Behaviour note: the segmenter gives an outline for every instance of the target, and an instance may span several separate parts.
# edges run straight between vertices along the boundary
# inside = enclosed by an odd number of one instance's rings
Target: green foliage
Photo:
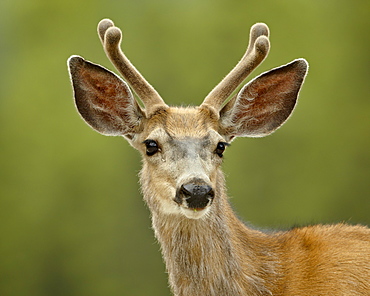
[[[89,1],[3,0],[0,4],[0,60],[2,69],[0,83],[0,295],[90,295],[169,295],[165,270],[150,224],[149,214],[141,199],[137,178],[140,165],[138,154],[121,138],[105,138],[92,131],[82,122],[74,109],[66,62],[70,54],[79,54],[90,60],[112,68],[105,57],[95,30],[100,18],[109,17],[124,30],[123,46],[129,58],[170,104],[199,104],[205,96],[234,65],[242,55],[248,42],[249,26],[261,20],[270,26],[272,47],[270,56],[253,75],[303,56],[310,62],[310,69],[297,109],[287,124],[275,134],[265,139],[238,139],[225,154],[225,169],[232,201],[239,215],[257,226],[274,228],[298,224],[344,222],[370,224],[369,180],[370,156],[369,118],[370,108],[368,74],[368,51],[369,4],[365,1],[224,1],[220,0],[160,1]]]

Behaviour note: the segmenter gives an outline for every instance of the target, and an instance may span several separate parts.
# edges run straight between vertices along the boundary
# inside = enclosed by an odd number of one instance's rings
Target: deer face
[[[214,201],[219,196],[217,184],[218,170],[222,162],[223,153],[227,145],[226,139],[218,133],[218,120],[212,120],[211,111],[205,108],[170,108],[155,115],[149,120],[142,134],[135,141],[134,147],[141,152],[144,165],[141,181],[150,180],[149,189],[146,195],[153,198],[147,202],[157,204],[164,213],[182,214],[189,218],[199,218],[206,214]]]
[[[113,73],[78,56],[72,56],[69,60],[69,69],[73,86],[76,106],[83,119],[95,130],[105,135],[124,136],[143,156],[143,169],[141,173],[141,181],[145,198],[152,210],[156,208],[160,213],[179,214],[195,219],[204,217],[221,198],[219,183],[222,155],[227,145],[234,137],[260,137],[269,135],[285,122],[293,110],[308,67],[307,61],[300,59],[262,74],[247,84],[225,104],[225,102],[248,75],[266,56],[269,50],[268,29],[265,24],[256,24],[251,29],[249,46],[241,61],[237,65],[210,93],[199,107],[179,108],[167,106],[159,95],[132,65],[120,50],[121,32],[110,20],[102,20],[98,27],[100,37],[108,56],[130,85]],[[145,105],[145,109],[141,108],[135,99],[131,88]]]

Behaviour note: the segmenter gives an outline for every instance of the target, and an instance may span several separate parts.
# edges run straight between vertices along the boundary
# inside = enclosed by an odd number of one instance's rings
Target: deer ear
[[[79,113],[86,122],[95,130],[104,135],[122,135],[132,139],[132,135],[139,132],[144,115],[128,86],[124,81],[112,72],[100,66],[87,61],[78,56],[71,56],[68,61],[70,75],[73,86],[75,102]]]
[[[236,99],[232,100],[226,104],[220,113],[221,124],[230,139],[234,137],[261,137],[269,135],[281,126],[288,118],[295,107],[299,92],[307,72],[308,64],[304,59],[298,59],[288,64],[264,73],[259,76],[244,86],[237,95]]]

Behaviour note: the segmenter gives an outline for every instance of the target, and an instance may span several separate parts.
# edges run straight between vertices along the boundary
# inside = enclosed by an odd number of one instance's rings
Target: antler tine
[[[224,102],[247,77],[266,57],[269,51],[270,45],[268,37],[269,37],[269,30],[267,25],[263,23],[258,23],[253,25],[250,31],[250,38],[248,47],[246,52],[240,61],[228,75],[207,95],[202,104],[214,107],[218,111],[220,110]]]
[[[121,49],[120,46],[122,38],[122,31],[117,27],[115,27],[113,22],[108,19],[103,19],[98,26],[98,33],[102,42],[103,46],[108,57],[112,63],[128,83],[144,104],[146,109],[146,112],[148,116],[161,107],[168,107],[158,93],[145,79],[131,63],[124,54]]]
[[[98,25],[98,34],[103,45],[104,46],[105,35],[106,31],[111,27],[114,27],[114,22],[109,19],[104,19],[100,21]]]

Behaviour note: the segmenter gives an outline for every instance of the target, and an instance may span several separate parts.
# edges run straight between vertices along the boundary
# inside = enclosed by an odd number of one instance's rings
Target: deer
[[[111,136],[123,136],[142,156],[142,169],[139,175],[144,200],[150,210],[153,231],[160,247],[166,267],[170,289],[175,296],[216,295],[221,296],[276,295],[293,296],[316,295],[370,295],[370,230],[367,226],[342,223],[326,225],[321,224],[296,227],[289,230],[261,231],[247,225],[238,218],[230,204],[221,167],[225,150],[236,137],[264,137],[276,131],[290,116],[297,103],[297,99],[308,70],[307,60],[301,58],[261,74],[241,87],[248,75],[267,57],[270,47],[268,26],[262,22],[251,26],[248,48],[242,58],[226,77],[208,94],[199,106],[177,107],[167,105],[158,93],[145,79],[123,53],[121,48],[122,32],[110,19],[104,19],[98,23],[98,33],[106,54],[123,78],[101,66],[74,55],[67,59],[76,107],[83,120],[92,128],[101,134]]]

